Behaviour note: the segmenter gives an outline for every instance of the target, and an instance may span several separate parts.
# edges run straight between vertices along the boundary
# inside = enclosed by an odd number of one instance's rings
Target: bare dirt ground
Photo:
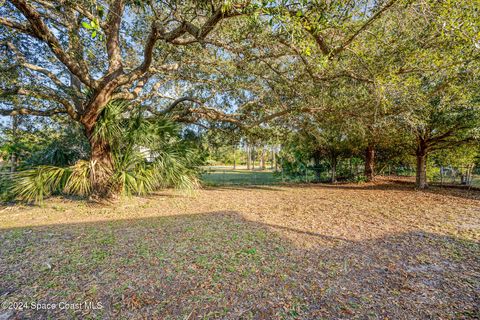
[[[424,192],[416,191],[410,184],[381,181],[373,184],[317,185],[247,188],[214,188],[201,190],[192,196],[180,195],[168,190],[152,197],[127,199],[113,205],[103,206],[63,199],[50,199],[41,207],[12,206],[0,208],[0,303],[0,318],[27,319],[320,319],[470,319],[480,318],[480,191],[434,188]],[[32,310],[39,304],[56,304],[55,310]],[[83,303],[88,304],[65,309],[65,303]],[[17,310],[7,310],[14,305]]]

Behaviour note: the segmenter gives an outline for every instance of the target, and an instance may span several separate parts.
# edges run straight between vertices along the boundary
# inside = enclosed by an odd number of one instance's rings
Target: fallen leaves
[[[381,181],[377,183],[358,185],[313,185],[255,188],[217,188],[201,190],[193,197],[178,196],[168,190],[156,197],[134,198],[110,207],[92,207],[81,203],[56,199],[47,201],[44,208],[32,207],[2,211],[0,215],[0,295],[8,301],[31,299],[54,302],[60,299],[75,302],[86,300],[104,302],[104,310],[91,310],[86,313],[89,317],[186,319],[211,318],[243,319],[363,318],[400,318],[406,315],[412,318],[468,318],[478,313],[480,269],[479,228],[480,224],[478,195],[460,190],[436,189],[420,193],[408,185]],[[64,313],[34,313],[25,309],[17,317],[70,319],[73,315]]]

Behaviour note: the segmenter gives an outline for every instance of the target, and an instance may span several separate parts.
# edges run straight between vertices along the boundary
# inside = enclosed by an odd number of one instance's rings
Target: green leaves
[[[42,202],[44,198],[58,192],[64,187],[69,175],[68,169],[51,166],[40,166],[33,169],[21,171],[13,175],[13,184],[10,191],[17,199],[28,202],[33,202],[38,203]]]
[[[46,165],[38,166],[32,169],[20,171],[12,175],[12,185],[9,191],[15,199],[27,202],[41,203],[46,198],[55,194],[73,194],[81,196],[89,195],[91,191],[90,175],[93,165],[90,161],[80,160],[75,165],[65,168]]]
[[[188,147],[180,137],[180,127],[165,118],[146,119],[141,112],[135,112],[125,116],[129,105],[123,101],[116,100],[109,103],[103,111],[97,124],[93,139],[107,141],[113,151],[114,167],[109,185],[115,193],[119,192],[124,195],[144,195],[164,187],[173,187],[184,190],[191,190],[197,187],[198,183],[195,167],[197,158],[194,150]],[[47,197],[57,194],[72,194],[80,196],[89,196],[92,191],[92,176],[95,176],[95,163],[87,160],[79,160],[74,165],[62,167],[50,165],[40,165],[30,169],[17,172],[11,176],[11,186],[8,191],[15,199],[28,202],[40,203]]]
[[[99,35],[101,30],[99,21],[97,20],[99,19],[95,19],[91,21],[90,22],[82,21],[81,25],[87,30],[90,31],[91,38],[94,39]]]
[[[98,28],[99,30],[99,25],[98,20],[95,19],[91,21],[91,25],[93,28],[97,30]]]
[[[306,47],[304,51],[304,53],[306,56],[310,56],[312,52],[311,49],[311,47]]]
[[[105,11],[104,7],[102,6],[98,6],[97,11],[99,17],[102,18],[103,18]]]
[[[82,21],[82,26],[87,29],[90,30],[94,29],[93,26],[88,23],[84,21]]]
[[[141,194],[147,194],[163,187],[174,187],[186,190],[194,189],[198,183],[196,176],[193,150],[185,146],[179,135],[180,127],[165,118],[146,119],[141,112],[130,114],[129,118],[125,117],[125,112],[128,108],[128,104],[123,101],[111,101],[103,111],[96,128],[95,139],[106,139],[113,148],[114,163],[115,167],[112,185],[124,195]]]

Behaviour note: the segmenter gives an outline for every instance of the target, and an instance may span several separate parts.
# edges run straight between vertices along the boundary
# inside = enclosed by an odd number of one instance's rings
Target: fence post
[[[307,167],[305,167],[305,183],[308,183],[308,176]]]

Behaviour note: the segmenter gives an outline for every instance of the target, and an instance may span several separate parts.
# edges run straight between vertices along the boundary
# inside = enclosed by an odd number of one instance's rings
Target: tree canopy
[[[129,184],[117,180],[120,165],[119,152],[130,141],[135,141],[132,147],[160,151],[151,141],[132,140],[140,120],[153,132],[162,131],[153,123],[179,123],[185,126],[196,126],[198,130],[226,130],[237,137],[253,137],[256,130],[297,135],[310,147],[309,157],[327,156],[332,167],[342,153],[365,158],[365,174],[368,181],[375,177],[375,149],[402,145],[417,157],[417,187],[426,187],[425,169],[429,153],[475,142],[478,137],[479,123],[479,73],[480,43],[478,19],[478,4],[474,1],[393,0],[317,1],[171,1],[83,0],[79,1],[7,0],[0,7],[1,78],[0,93],[0,115],[19,119],[36,129],[69,126],[84,135],[74,144],[86,146],[88,156],[71,156],[76,161],[89,161],[88,180],[90,193],[97,197],[110,197]],[[187,172],[188,162],[180,163],[178,172]],[[167,150],[176,144],[163,144]]]

